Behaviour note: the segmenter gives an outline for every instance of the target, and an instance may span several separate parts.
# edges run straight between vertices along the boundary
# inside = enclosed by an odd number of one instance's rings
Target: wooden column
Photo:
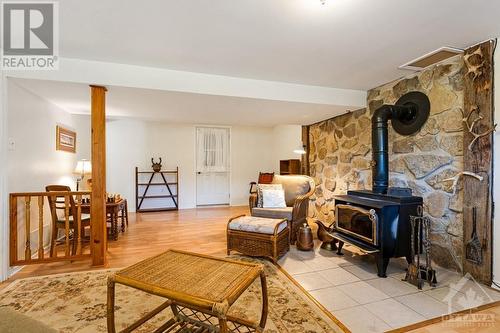
[[[106,157],[105,124],[105,94],[107,90],[105,87],[91,85],[91,149],[92,171],[91,213],[91,221],[92,225],[91,232],[91,244],[92,266],[102,266],[106,264],[107,235],[106,220]]]
[[[473,262],[467,258],[466,248],[464,244],[464,262],[463,269],[465,273],[469,273],[477,280],[490,285],[492,278],[492,160],[493,138],[491,132],[493,125],[493,42],[489,41],[465,50],[464,55],[465,68],[464,85],[464,138],[463,142],[464,160],[464,170],[476,173],[483,177],[482,182],[472,177],[464,177],[464,183],[463,220],[464,241],[465,245],[470,241],[473,230],[473,214],[472,210],[475,206],[477,212],[477,222],[476,233],[481,244],[482,254],[480,262]]]
[[[309,128],[311,128],[307,125],[303,125],[305,126],[302,126],[302,144],[305,148],[306,153],[302,155],[301,160],[301,169],[302,167],[301,173],[305,175],[310,175],[309,170],[310,163],[309,162]]]

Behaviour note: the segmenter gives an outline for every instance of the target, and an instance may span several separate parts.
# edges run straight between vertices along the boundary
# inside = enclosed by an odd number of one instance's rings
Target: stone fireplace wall
[[[442,266],[458,270],[462,270],[463,248],[464,241],[462,212],[463,206],[463,190],[459,183],[456,189],[452,189],[453,181],[443,181],[463,171],[463,138],[462,113],[464,102],[463,86],[464,64],[462,56],[457,56],[447,61],[421,72],[414,76],[398,80],[373,89],[368,92],[367,108],[333,118],[308,126],[309,138],[309,169],[318,186],[312,198],[309,212],[310,216],[330,224],[334,218],[332,195],[344,193],[349,189],[371,189],[371,114],[383,104],[393,104],[405,93],[411,91],[422,91],[429,97],[431,104],[430,116],[424,128],[417,134],[410,136],[402,136],[394,132],[391,126],[389,132],[390,186],[405,187],[411,188],[414,194],[423,197],[425,212],[432,218],[432,228],[433,256],[436,262]]]

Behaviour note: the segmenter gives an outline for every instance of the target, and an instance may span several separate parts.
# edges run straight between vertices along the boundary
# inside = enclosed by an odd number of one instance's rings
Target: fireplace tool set
[[[472,220],[473,226],[472,231],[471,238],[466,244],[466,249],[465,253],[466,259],[478,265],[482,264],[483,250],[483,244],[486,244],[486,238],[482,244],[478,236],[477,227],[477,207],[472,207]],[[486,229],[483,234],[486,235]]]
[[[411,262],[409,263],[407,272],[404,280],[414,285],[419,289],[422,289],[424,282],[428,282],[430,286],[435,287],[437,283],[436,272],[432,267],[431,244],[429,236],[430,230],[430,218],[423,216],[422,206],[419,206],[417,212],[417,216],[410,216],[411,234]],[[425,264],[421,264],[421,255],[425,254]]]

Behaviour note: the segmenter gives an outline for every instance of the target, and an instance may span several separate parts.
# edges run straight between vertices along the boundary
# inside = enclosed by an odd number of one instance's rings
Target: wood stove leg
[[[337,255],[341,255],[341,256],[343,255],[342,250],[344,243],[345,242],[339,241],[338,244]]]
[[[381,255],[377,255],[376,257],[377,271],[378,271],[377,275],[384,278],[387,277],[386,272],[387,268],[390,258],[386,258]]]

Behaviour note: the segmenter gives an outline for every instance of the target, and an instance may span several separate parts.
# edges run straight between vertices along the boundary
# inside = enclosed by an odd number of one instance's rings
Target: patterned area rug
[[[16,280],[0,292],[0,307],[9,307],[62,332],[107,332],[106,317],[106,278],[114,270],[80,272]],[[264,262],[268,285],[269,305],[269,313],[265,332],[271,333],[278,332],[308,333],[331,332],[342,332],[341,328],[330,318],[280,271],[270,263]],[[116,330],[121,330],[163,302],[165,300],[118,284],[116,288]],[[261,307],[260,283],[257,279],[230,309],[231,314],[255,321],[259,319]],[[173,316],[169,308],[139,328],[136,332],[151,332]]]

